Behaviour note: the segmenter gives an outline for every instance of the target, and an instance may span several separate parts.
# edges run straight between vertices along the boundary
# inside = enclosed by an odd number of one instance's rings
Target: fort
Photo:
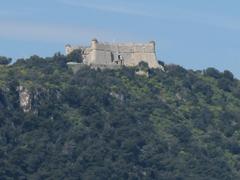
[[[153,41],[148,42],[150,43],[106,43],[98,42],[98,40],[96,39],[92,39],[90,47],[78,46],[66,45],[65,47],[66,55],[67,55],[74,51],[74,50],[81,49],[83,60],[83,64],[84,64],[96,67],[102,67],[111,68],[125,66],[136,66],[142,61],[148,63],[149,68],[162,68],[162,67],[158,62],[156,55],[155,46],[155,42]]]

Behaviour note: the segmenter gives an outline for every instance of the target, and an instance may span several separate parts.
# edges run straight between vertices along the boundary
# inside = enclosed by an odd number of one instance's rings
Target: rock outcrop
[[[22,86],[19,86],[18,88],[19,96],[19,100],[20,106],[24,112],[29,112],[31,109],[32,108],[31,104],[32,98],[31,100],[31,95],[28,89]]]

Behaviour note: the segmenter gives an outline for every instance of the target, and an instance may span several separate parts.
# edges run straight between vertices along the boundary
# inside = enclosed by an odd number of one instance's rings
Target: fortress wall
[[[114,61],[118,59],[118,55],[122,56],[124,60],[124,65],[129,66],[135,66],[139,64],[139,62],[144,61],[148,63],[149,67],[154,68],[159,67],[156,56],[155,51],[155,44],[153,43],[137,44],[128,43],[124,44],[111,44],[95,43],[91,48],[93,49],[92,54],[93,52],[90,64],[104,64],[109,65],[113,64],[112,62],[111,53],[112,53],[114,57]]]
[[[125,63],[125,62],[130,60],[131,58],[132,60],[132,54],[134,53],[122,52],[118,54],[118,53],[115,53],[114,56],[115,59],[118,59],[118,56],[119,54],[123,57],[124,61],[124,65]]]
[[[141,61],[147,62],[150,68],[156,68],[161,66],[159,65],[157,60],[156,55],[155,53],[134,53],[133,52],[132,57],[129,61],[126,61],[125,65],[130,66],[134,66],[138,65]]]
[[[103,44],[97,43],[94,48],[95,49],[101,51],[109,51],[123,53],[127,53],[140,52],[144,52],[151,53],[155,52],[155,48],[153,43],[139,44]]]
[[[65,46],[67,54],[76,49],[82,48],[84,51],[85,64],[92,65],[101,66],[101,65],[105,67],[106,65],[107,67],[114,66],[119,66],[120,64],[119,65],[114,62],[118,60],[119,60],[119,55],[121,55],[122,56],[124,65],[129,66],[136,66],[140,63],[139,62],[143,61],[148,63],[149,67],[154,68],[160,68],[160,65],[158,63],[155,51],[155,44],[154,42],[144,43],[124,43],[116,44],[100,43],[96,40],[93,40],[91,46],[92,47],[81,47],[71,46],[69,45]],[[114,57],[114,59],[111,58]]]
[[[92,56],[90,61],[89,64],[107,64],[105,65],[111,64],[111,53],[110,51],[94,50],[93,50],[91,54],[91,56]]]

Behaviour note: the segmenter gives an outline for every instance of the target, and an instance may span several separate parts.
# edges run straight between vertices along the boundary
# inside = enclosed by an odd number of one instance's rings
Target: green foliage
[[[69,57],[56,53],[53,57],[43,58],[34,55],[28,59],[20,59],[11,66],[1,66],[0,73],[0,179],[122,179],[190,179],[210,179],[214,180],[223,179],[240,179],[240,109],[240,82],[228,71],[222,73],[214,69],[208,69],[204,72],[188,70],[176,65],[165,65],[166,72],[156,69],[150,69],[144,64],[134,68],[124,67],[118,70],[95,70],[85,67],[73,74],[66,64],[69,58],[74,61],[79,57]],[[19,85],[28,89],[31,95],[31,112],[24,113],[19,104]],[[148,77],[135,75],[135,71],[140,68],[146,68],[149,73]]]
[[[205,73],[206,75],[217,79],[221,77],[221,75],[219,71],[217,69],[213,68],[210,68],[206,69]]]
[[[77,50],[73,50],[67,57],[67,61],[70,62],[75,62],[82,63],[83,61],[82,50],[80,49],[75,49]]]
[[[225,70],[223,74],[223,77],[232,81],[234,80],[234,76],[230,71],[226,70]]]
[[[166,64],[162,61],[158,60],[158,63],[162,66],[164,67],[165,65]]]
[[[0,56],[0,65],[7,65],[11,63],[12,59],[11,58],[3,57],[5,56]]]
[[[141,61],[138,65],[140,69],[143,69],[144,70],[149,68],[148,63],[143,61]]]

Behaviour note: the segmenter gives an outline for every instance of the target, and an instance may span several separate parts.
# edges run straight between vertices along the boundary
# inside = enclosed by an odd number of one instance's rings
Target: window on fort
[[[118,60],[122,60],[121,61],[124,59],[122,55],[118,55]]]

